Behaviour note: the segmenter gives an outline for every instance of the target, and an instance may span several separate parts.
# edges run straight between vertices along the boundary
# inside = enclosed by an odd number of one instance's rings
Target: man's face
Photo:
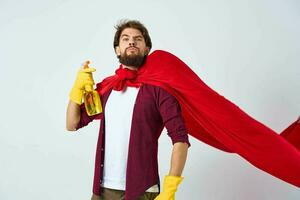
[[[142,34],[139,30],[132,28],[127,28],[122,31],[119,41],[119,46],[116,47],[116,53],[121,63],[127,66],[136,67],[136,68],[140,67],[143,63],[146,55],[149,53],[149,49],[146,45],[145,40]]]

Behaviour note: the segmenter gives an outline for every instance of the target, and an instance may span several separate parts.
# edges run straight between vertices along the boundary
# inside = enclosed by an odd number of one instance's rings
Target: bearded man
[[[175,194],[177,187],[183,179],[182,172],[186,161],[189,144],[188,135],[181,112],[181,109],[177,99],[161,87],[149,84],[139,83],[135,83],[131,81],[136,77],[139,69],[143,66],[152,46],[151,39],[145,26],[138,21],[132,20],[130,21],[123,21],[116,26],[116,31],[113,44],[115,52],[121,64],[116,71],[118,78],[122,80],[115,84],[107,91],[101,95],[103,111],[99,116],[88,116],[85,109],[81,104],[84,86],[87,84],[95,84],[91,73],[96,70],[92,68],[80,70],[74,85],[70,93],[70,99],[67,110],[67,130],[71,131],[75,131],[87,125],[96,118],[101,118],[99,136],[96,154],[94,183],[92,200],[120,200],[124,199],[129,200],[170,200],[175,198]],[[157,155],[158,153],[158,140],[165,126],[172,141],[173,147],[171,158],[169,173],[165,176],[162,193],[160,190],[160,181]],[[96,85],[101,88],[101,83]]]

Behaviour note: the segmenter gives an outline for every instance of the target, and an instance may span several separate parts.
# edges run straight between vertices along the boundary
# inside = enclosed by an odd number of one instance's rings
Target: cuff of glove
[[[183,178],[184,177],[174,176],[166,175],[168,176],[165,176],[163,187],[166,190],[174,190],[174,192],[178,190],[177,189],[178,185],[182,182]]]
[[[69,95],[70,100],[79,105],[81,105],[82,102],[83,92],[82,90],[76,88],[72,88],[72,89]]]

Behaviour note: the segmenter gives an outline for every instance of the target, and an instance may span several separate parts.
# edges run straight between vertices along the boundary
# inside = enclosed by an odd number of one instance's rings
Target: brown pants
[[[105,188],[102,188],[101,196],[93,195],[91,199],[92,200],[124,200],[125,198],[125,192],[121,190],[117,190]],[[141,196],[136,200],[154,200],[159,193],[151,192],[146,192]]]

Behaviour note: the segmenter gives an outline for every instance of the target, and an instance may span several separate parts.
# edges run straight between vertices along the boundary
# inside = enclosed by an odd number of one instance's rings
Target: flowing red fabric
[[[288,141],[293,145],[299,150],[300,150],[300,116],[298,119],[283,131],[280,135]]]
[[[281,136],[266,126],[251,117],[233,103],[217,93],[203,82],[187,65],[174,55],[165,51],[157,50],[148,56],[144,65],[136,72],[125,72],[130,74],[133,73],[136,75],[127,75],[128,79],[120,76],[123,67],[119,67],[119,72],[114,75],[107,78],[97,85],[97,90],[101,94],[112,88],[122,85],[119,89],[122,89],[127,83],[132,84],[150,84],[162,87],[175,97],[179,101],[186,126],[190,135],[214,147],[227,152],[237,153],[258,168],[270,174],[295,186],[300,187],[300,152],[295,146],[299,145],[300,128],[298,122],[294,122],[288,130]],[[292,146],[288,141],[290,140],[294,141]]]

